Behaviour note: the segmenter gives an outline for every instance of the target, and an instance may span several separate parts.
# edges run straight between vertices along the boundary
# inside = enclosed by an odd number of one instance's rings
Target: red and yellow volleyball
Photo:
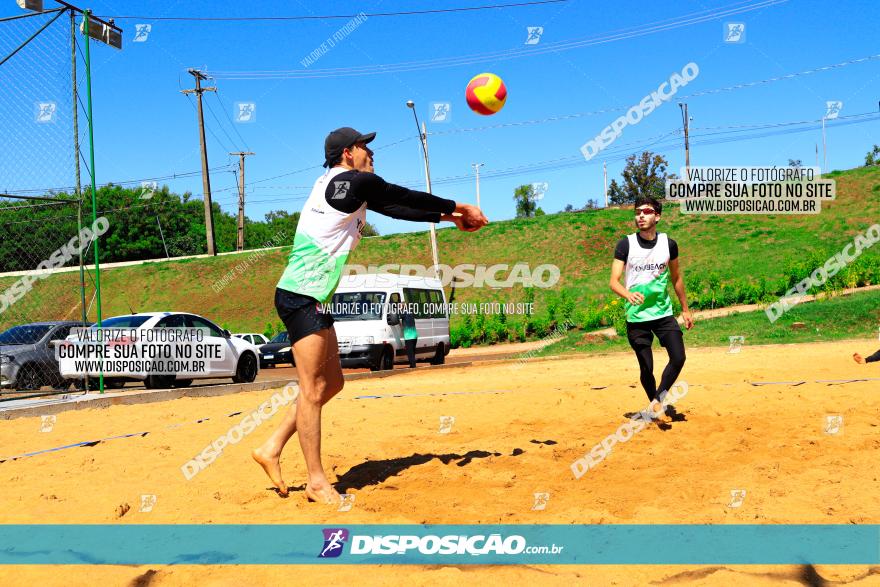
[[[500,111],[504,106],[507,96],[507,89],[502,79],[497,75],[490,73],[481,73],[471,79],[466,88],[466,98],[468,106],[475,112],[482,115],[491,115]]]

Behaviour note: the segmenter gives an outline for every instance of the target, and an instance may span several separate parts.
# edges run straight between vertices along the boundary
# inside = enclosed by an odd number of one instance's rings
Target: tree
[[[609,200],[610,204],[619,205],[627,203],[628,197],[621,186],[617,183],[616,179],[612,179],[608,189]]]
[[[870,151],[866,154],[865,161],[865,166],[869,166],[880,165],[880,145],[875,144],[872,151]]]
[[[366,221],[364,229],[362,232],[362,237],[375,236],[379,236],[380,234],[378,230],[375,226]]]
[[[573,207],[571,204],[567,204],[565,207],[564,212],[571,212],[573,211]]]
[[[520,186],[515,189],[514,198],[516,202],[516,218],[529,218],[534,216],[537,207],[535,199],[534,187],[530,184],[526,184]]]
[[[598,202],[594,199],[588,199],[587,204],[586,202],[585,209],[588,210],[594,210],[598,208]]]
[[[662,156],[645,150],[638,157],[634,154],[629,156],[623,172],[624,186],[624,191],[626,195],[626,203],[633,203],[638,197],[652,197],[658,199],[663,199],[665,194],[665,182],[667,178],[666,170],[669,162]]]
[[[542,208],[538,207],[535,210],[534,216],[536,217],[543,216],[546,214],[543,210]]]

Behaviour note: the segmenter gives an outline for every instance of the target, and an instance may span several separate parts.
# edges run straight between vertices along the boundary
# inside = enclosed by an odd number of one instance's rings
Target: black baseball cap
[[[328,168],[333,166],[339,159],[344,149],[349,148],[358,142],[370,143],[375,137],[375,132],[364,134],[350,127],[341,127],[329,133],[325,140],[325,161],[323,166]]]

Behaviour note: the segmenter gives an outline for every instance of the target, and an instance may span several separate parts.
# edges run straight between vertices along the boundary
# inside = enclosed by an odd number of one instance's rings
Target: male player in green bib
[[[340,497],[330,484],[323,469],[320,452],[322,407],[343,388],[344,382],[332,316],[322,311],[322,305],[330,301],[343,273],[345,262],[360,240],[368,209],[397,219],[424,222],[452,221],[461,231],[474,232],[489,223],[479,208],[388,183],[373,172],[373,151],[367,146],[375,137],[375,133],[362,134],[349,126],[333,130],[325,139],[325,173],[317,179],[302,211],[287,266],[276,288],[275,307],[289,334],[295,360],[300,391],[296,404],[288,411],[279,427],[265,443],[251,453],[270,478],[280,494],[287,495],[288,488],[281,475],[280,456],[287,441],[297,432],[307,468],[306,496],[312,500],[328,504],[339,503]]]
[[[628,340],[636,354],[640,368],[640,381],[651,403],[644,415],[654,418],[662,414],[664,398],[682,370],[686,358],[682,331],[674,317],[670,298],[667,290],[670,279],[682,308],[682,317],[688,330],[694,325],[688,306],[683,276],[679,266],[677,243],[664,233],[657,233],[656,225],[660,218],[662,206],[655,198],[639,197],[635,204],[635,221],[639,231],[619,241],[616,246],[611,272],[610,287],[618,295],[625,299],[626,323]],[[668,353],[669,361],[663,372],[658,390],[653,372],[653,355],[651,347],[655,334]],[[625,284],[620,283],[621,276],[625,276]]]

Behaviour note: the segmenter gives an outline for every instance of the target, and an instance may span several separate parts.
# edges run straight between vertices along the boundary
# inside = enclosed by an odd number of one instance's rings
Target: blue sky
[[[377,131],[376,171],[389,181],[424,189],[423,167],[412,114],[404,102],[414,99],[420,120],[428,123],[428,139],[436,194],[459,200],[474,201],[474,179],[442,180],[472,175],[471,163],[482,162],[481,199],[488,218],[498,220],[514,216],[513,189],[522,183],[547,182],[550,187],[540,204],[547,213],[602,197],[602,160],[608,161],[609,180],[620,175],[626,154],[642,150],[653,139],[675,172],[684,163],[679,96],[790,74],[877,54],[876,32],[880,17],[876,2],[854,1],[836,4],[791,0],[734,16],[570,50],[545,51],[555,43],[601,37],[610,33],[747,3],[731,0],[664,3],[571,0],[549,5],[457,13],[369,18],[325,53],[307,70],[343,68],[479,55],[510,50],[526,52],[518,58],[361,76],[330,75],[311,79],[231,79],[220,72],[306,70],[300,62],[345,24],[347,19],[261,22],[181,22],[140,18],[117,21],[125,30],[123,52],[92,44],[98,182],[121,181],[199,170],[196,112],[179,90],[193,86],[187,67],[206,67],[220,93],[204,96],[217,118],[206,112],[210,166],[231,164],[230,150],[254,150],[247,162],[248,217],[259,219],[272,209],[299,210],[320,169],[292,173],[322,163],[325,133],[339,126],[352,126],[364,132]],[[843,101],[841,116],[877,112],[880,99],[880,59],[743,89],[688,98],[692,128],[691,165],[785,165],[790,157],[814,165],[816,143],[822,149],[820,130],[701,145],[701,128],[767,124],[821,119],[829,100]],[[154,2],[93,0],[91,7],[100,15],[228,17],[368,13],[439,8],[437,3],[399,0],[366,3],[264,2],[257,6],[225,1]],[[523,125],[516,123],[634,105],[691,60],[700,66],[699,76],[637,125],[627,127],[617,141],[587,164],[579,148],[622,113],[610,112]],[[828,128],[828,169],[857,167],[872,144],[880,142],[880,120]],[[473,75],[489,71],[502,77],[509,91],[503,111],[487,118],[468,111],[464,88]],[[214,197],[228,212],[236,211],[235,177],[229,172],[212,175]],[[421,226],[370,215],[382,234],[425,229]],[[502,170],[559,159],[572,165],[491,177]],[[164,181],[173,191],[202,194],[200,177]],[[745,23],[745,43],[724,43],[725,22]],[[256,103],[255,122],[234,123],[235,102]],[[430,102],[451,102],[451,121],[430,123]],[[529,26],[545,28],[537,44],[525,45]],[[145,42],[134,42],[136,24],[153,26]],[[2,2],[0,17],[21,13],[12,0]],[[442,7],[490,4],[462,0]],[[711,140],[738,135],[710,135]],[[493,125],[511,126],[463,131]]]

